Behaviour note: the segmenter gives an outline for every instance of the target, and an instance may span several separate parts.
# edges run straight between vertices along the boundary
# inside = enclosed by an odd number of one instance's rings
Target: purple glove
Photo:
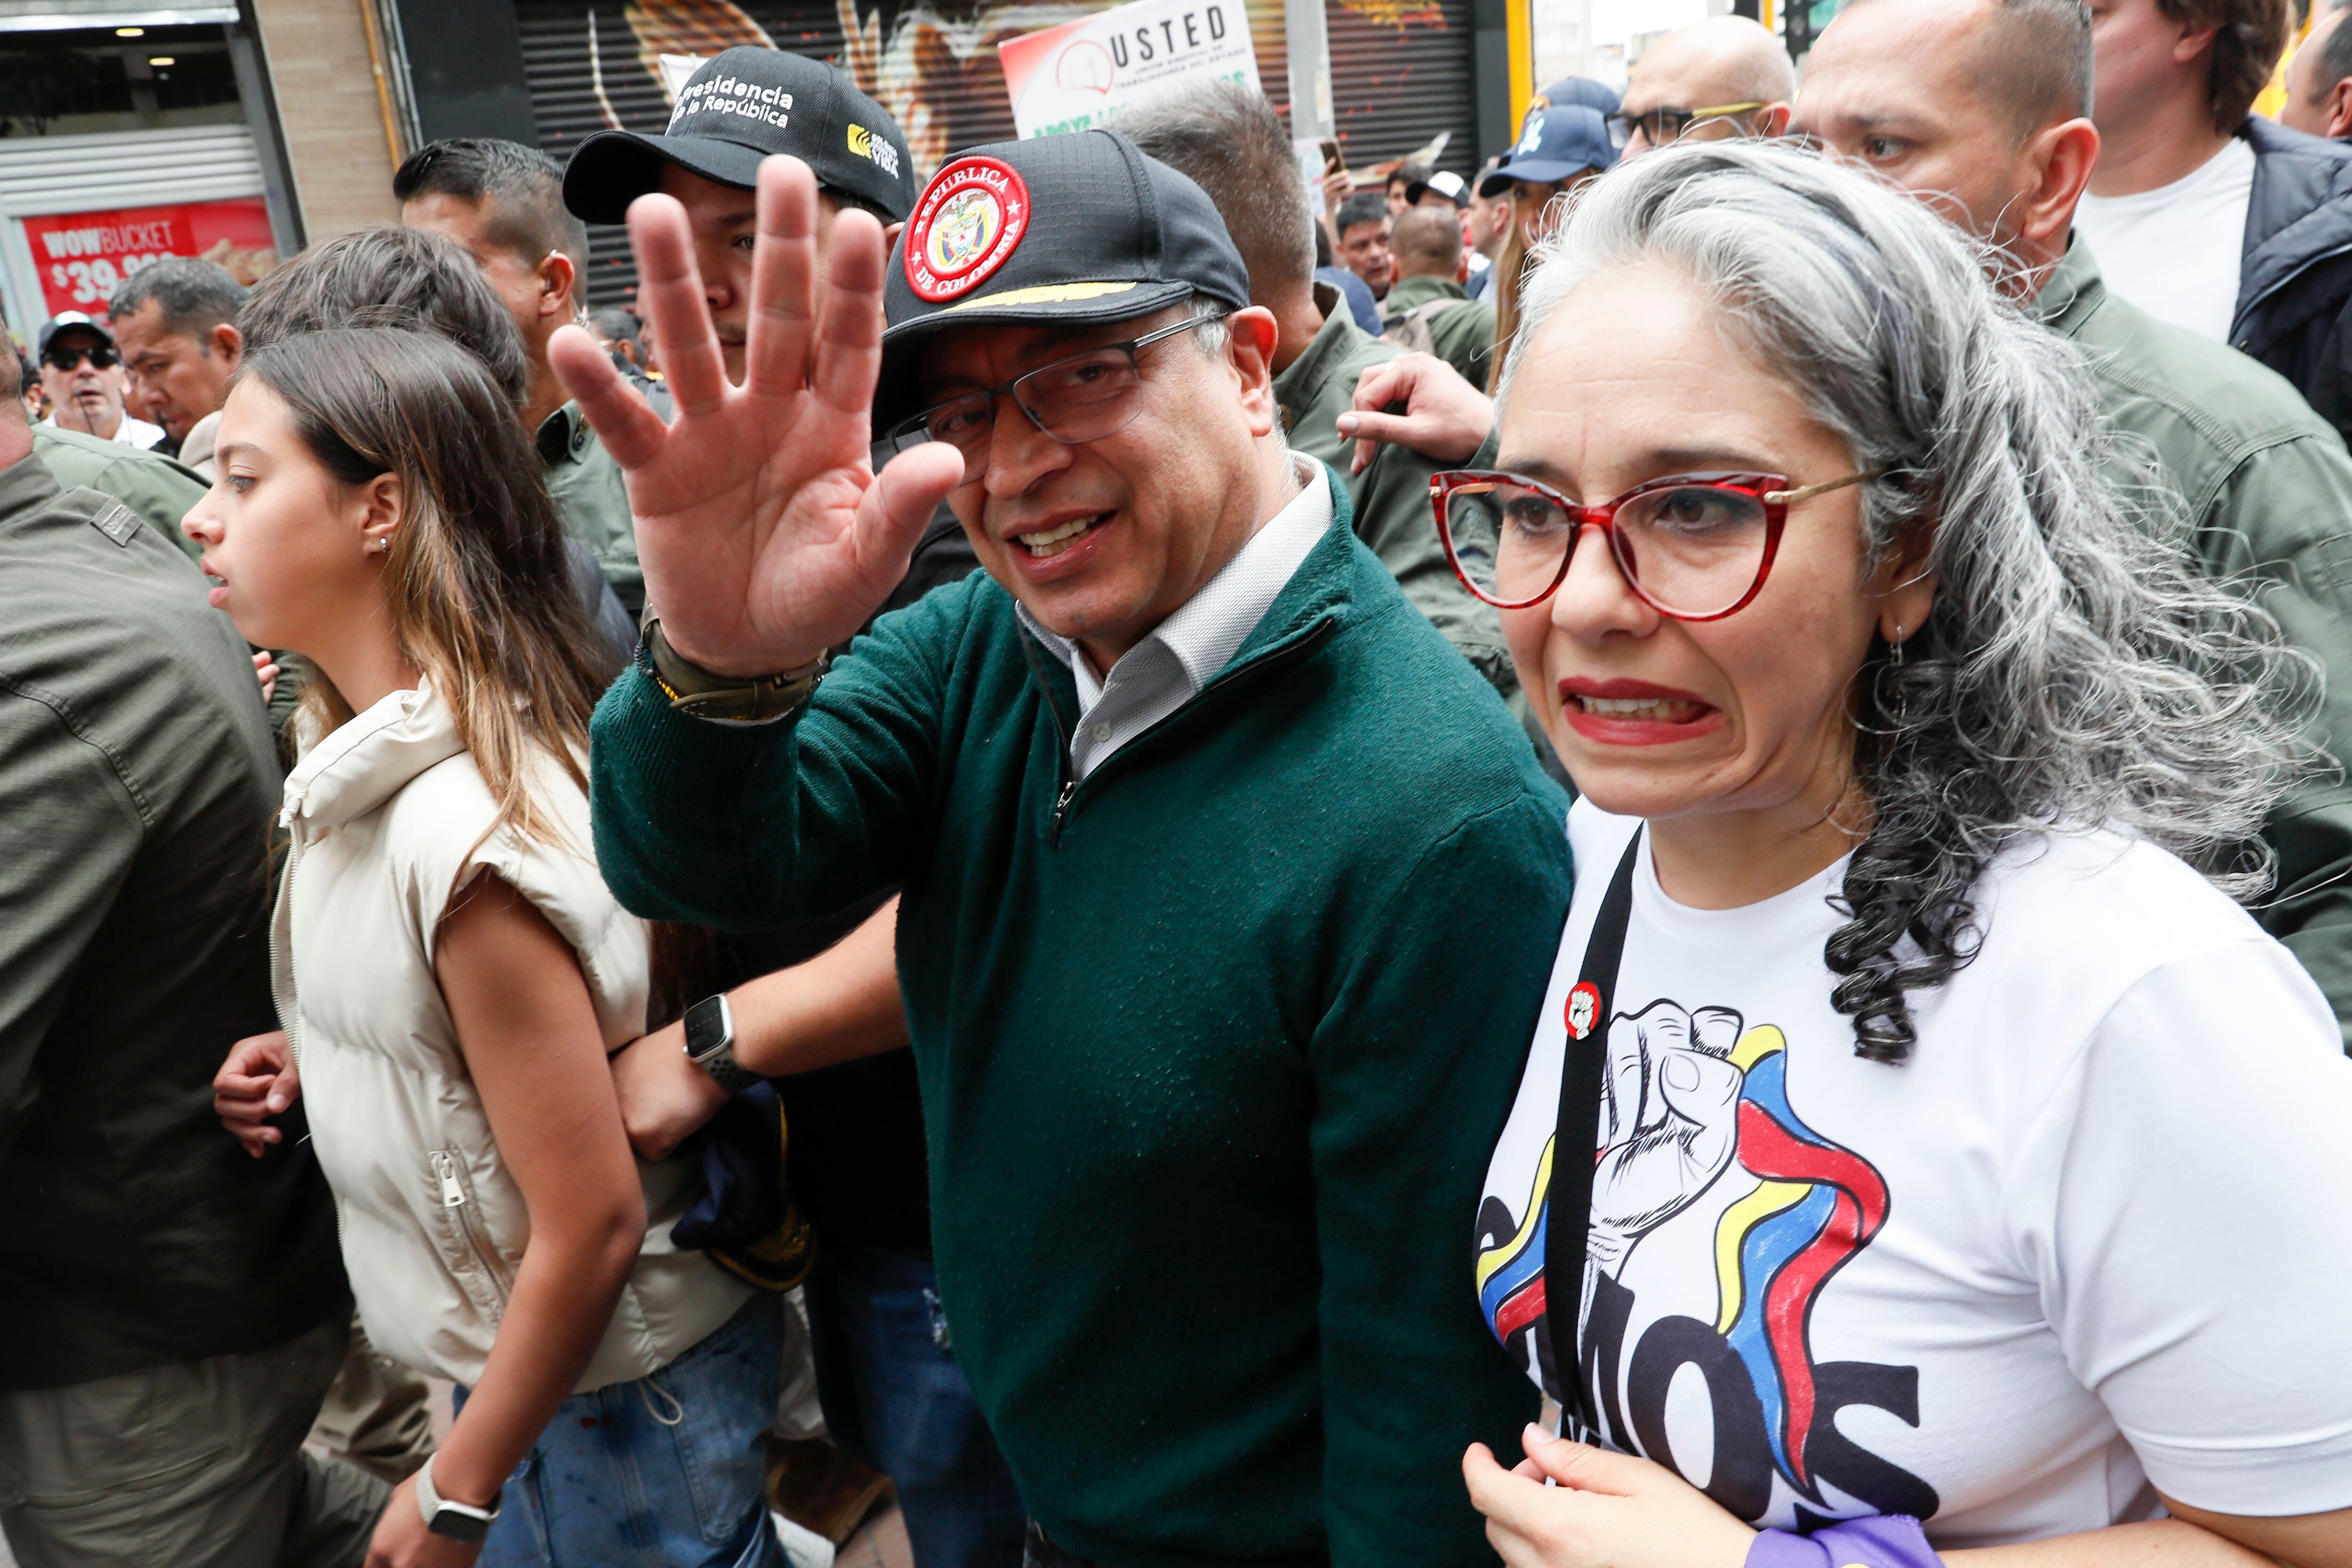
[[[1745,1568],[1941,1568],[1940,1560],[1927,1542],[1919,1521],[1907,1515],[1867,1517],[1827,1525],[1808,1537],[1777,1530],[1759,1530],[1746,1559]]]

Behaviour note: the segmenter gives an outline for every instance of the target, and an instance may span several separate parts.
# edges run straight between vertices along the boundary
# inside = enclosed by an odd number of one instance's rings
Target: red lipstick
[[[1693,693],[1652,683],[1622,678],[1604,681],[1572,676],[1558,684],[1565,722],[1580,737],[1596,744],[1628,746],[1657,745],[1686,740],[1712,732],[1725,721],[1721,710]]]

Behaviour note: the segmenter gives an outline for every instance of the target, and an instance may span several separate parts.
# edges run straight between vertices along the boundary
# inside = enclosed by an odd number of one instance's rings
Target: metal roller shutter
[[[0,207],[14,215],[128,207],[154,203],[184,203],[262,194],[264,182],[251,131],[241,123],[184,129],[10,139],[0,170]]]
[[[1331,0],[1326,10],[1335,120],[1351,169],[1397,160],[1446,135],[1439,165],[1469,177],[1481,161],[1476,141],[1472,0],[1431,0],[1408,6],[1403,0]]]
[[[588,5],[549,0],[516,0],[526,73],[542,147],[562,160],[587,135],[610,125],[656,132],[667,123],[669,101],[655,72],[662,53],[706,56],[738,43],[782,47],[840,66],[898,118],[923,178],[948,154],[966,145],[1012,137],[1013,129],[996,44],[1106,7],[1093,0],[1049,0],[968,7],[952,16],[905,4],[868,9],[856,0],[824,5],[731,4],[727,0],[603,0]],[[587,296],[593,306],[624,302],[635,287],[635,272],[621,228],[593,226]],[[1286,102],[1281,0],[1246,0],[1262,80],[1278,108]],[[1398,75],[1393,60],[1361,78],[1362,90],[1338,101],[1372,106]],[[1395,28],[1381,28],[1380,41],[1360,50],[1369,59],[1395,55]],[[1339,71],[1340,17],[1333,12],[1334,89],[1359,81]],[[1406,152],[1431,139],[1416,131],[1383,135]],[[1464,32],[1458,71],[1467,114],[1467,33]],[[1447,0],[1466,19],[1468,0]]]

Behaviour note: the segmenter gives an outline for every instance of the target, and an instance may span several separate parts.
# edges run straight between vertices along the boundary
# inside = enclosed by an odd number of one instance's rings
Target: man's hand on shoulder
[[[1361,472],[1384,441],[1406,446],[1438,463],[1463,464],[1475,454],[1494,427],[1496,411],[1492,401],[1442,360],[1427,353],[1407,352],[1360,373],[1351,412],[1340,414],[1336,423],[1339,434],[1358,440],[1351,472]]]
[[[550,341],[551,362],[625,473],[649,598],[662,606],[663,632],[681,657],[716,674],[756,677],[801,667],[860,628],[897,584],[934,507],[961,479],[960,457],[950,448],[917,447],[876,475],[868,459],[872,402],[880,363],[886,248],[879,225],[863,212],[842,213],[831,231],[824,305],[815,304],[815,183],[805,163],[778,155],[760,167],[751,309],[743,386],[730,384],[696,267],[686,212],[672,197],[651,193],[633,203],[628,219],[652,331],[677,407],[676,423],[665,426],[584,329],[566,326]]]

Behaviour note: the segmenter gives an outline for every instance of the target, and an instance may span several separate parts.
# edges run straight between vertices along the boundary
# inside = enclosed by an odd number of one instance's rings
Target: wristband
[[[648,622],[642,638],[640,664],[677,712],[711,722],[761,726],[790,716],[808,702],[829,664],[829,653],[798,669],[771,675],[746,678],[716,674],[687,661],[668,643],[656,618]]]
[[[1833,1522],[1805,1536],[1778,1530],[1759,1530],[1746,1559],[1745,1568],[1942,1568],[1941,1561],[1927,1539],[1919,1521],[1909,1515],[1885,1515]]]

